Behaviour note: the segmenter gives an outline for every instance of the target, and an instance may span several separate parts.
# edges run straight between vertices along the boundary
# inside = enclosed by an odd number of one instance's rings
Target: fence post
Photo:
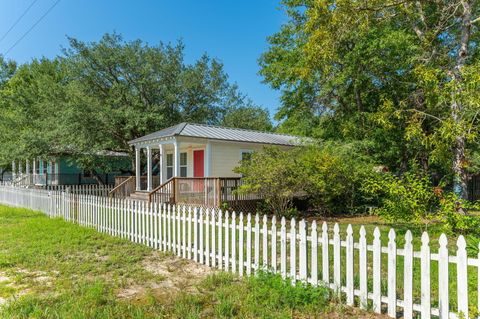
[[[268,265],[268,235],[267,220],[267,216],[263,214],[262,238],[263,242],[262,253],[262,260],[263,268],[266,269]]]
[[[353,233],[353,229],[350,223],[347,228],[346,249],[346,299],[347,305],[352,306],[354,305],[354,277],[353,272],[354,266],[353,268],[354,262],[354,252]]]
[[[294,218],[291,219],[290,230],[290,275],[292,283],[295,283],[296,279],[296,223]]]
[[[464,319],[469,319],[468,308],[468,268],[467,266],[468,264],[465,238],[461,234],[457,240],[457,290],[458,312],[459,314],[462,313]]]
[[[412,234],[408,229],[405,235],[404,256],[404,313],[403,315],[405,319],[411,319],[413,316],[413,291],[412,287],[413,281],[413,257]]]
[[[367,309],[368,305],[368,299],[367,276],[367,251],[366,232],[364,226],[362,225],[359,232],[360,236],[359,241],[359,261],[360,283],[360,309]]]
[[[439,298],[438,302],[439,306],[439,319],[449,319],[449,268],[449,263],[448,259],[449,255],[447,246],[448,242],[447,237],[442,233],[439,239],[439,246],[440,244],[438,255],[438,268],[439,284],[438,288],[439,292]]]
[[[287,243],[286,232],[286,222],[285,217],[282,217],[281,222],[281,254],[280,258],[281,270],[281,274],[283,279],[286,279],[287,272],[286,269],[286,262],[287,264],[286,257],[286,247]]]
[[[243,216],[243,212],[240,212],[239,221],[239,267],[238,265],[239,271],[239,275],[243,277],[244,265],[244,229]]]
[[[236,251],[236,247],[237,243],[236,238],[236,231],[237,233],[236,226],[236,215],[235,211],[232,212],[231,223],[231,268],[233,273],[236,273],[236,256],[237,258]]]
[[[317,224],[315,220],[312,222],[311,231],[311,280],[313,285],[316,286],[318,285],[318,243]]]
[[[252,234],[251,219],[251,215],[250,212],[247,216],[247,231],[246,258],[246,274],[249,275],[251,274],[252,260],[251,256],[252,248],[252,238],[251,240]]]
[[[329,278],[329,243],[328,230],[328,226],[326,222],[323,222],[322,229],[322,279],[327,288],[330,281]]]
[[[396,239],[395,231],[391,228],[388,235],[389,239],[388,246],[388,308],[388,315],[393,318],[397,317],[396,316],[396,257],[397,255],[395,237]]]
[[[373,250],[373,310],[377,313],[381,313],[381,271],[381,234],[379,228],[375,227],[374,231]]]
[[[304,219],[302,219],[299,223],[299,233],[300,237],[299,246],[299,279],[304,283],[308,282],[307,281],[307,240],[306,223]]]
[[[335,289],[337,294],[340,295],[341,291],[341,246],[340,231],[338,223],[335,223],[334,227],[333,244],[334,251],[333,252],[334,256],[333,260],[334,274],[334,281]]]
[[[276,223],[277,223],[275,214],[272,216],[271,225],[271,265],[273,272],[277,273],[277,228]]]
[[[258,212],[255,216],[255,225],[254,230],[255,234],[254,249],[254,266],[255,270],[258,270],[260,266],[260,220]]]

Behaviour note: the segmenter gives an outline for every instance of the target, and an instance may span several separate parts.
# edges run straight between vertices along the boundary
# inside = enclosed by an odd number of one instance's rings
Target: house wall
[[[212,142],[212,166],[211,168],[212,176],[219,177],[239,177],[240,175],[233,172],[233,169],[238,166],[241,159],[242,151],[252,152],[257,151],[261,151],[264,145],[260,144],[249,143],[219,142]]]
[[[238,166],[241,159],[242,151],[254,152],[255,151],[260,151],[267,145],[255,143],[242,143],[227,141],[210,141],[211,145],[211,177],[239,177],[240,175],[233,172],[233,169]],[[180,139],[180,153],[187,152],[187,177],[193,177],[193,152],[196,150],[204,150],[205,154],[205,161],[207,161],[206,147],[207,139],[187,138]],[[174,150],[172,144],[166,144],[164,147],[164,154],[162,163],[164,181],[167,181],[167,171],[166,162],[167,154],[173,154]],[[278,146],[286,150],[292,147],[287,146]]]

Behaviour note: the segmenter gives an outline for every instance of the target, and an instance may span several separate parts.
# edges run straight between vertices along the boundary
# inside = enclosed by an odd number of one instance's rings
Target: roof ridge
[[[226,129],[239,130],[249,132],[259,133],[277,135],[299,138],[299,136],[292,135],[284,133],[270,132],[258,130],[241,128],[223,126],[210,124],[195,123],[185,122],[185,126],[182,128],[182,132],[186,125],[192,125],[207,127],[217,128]]]

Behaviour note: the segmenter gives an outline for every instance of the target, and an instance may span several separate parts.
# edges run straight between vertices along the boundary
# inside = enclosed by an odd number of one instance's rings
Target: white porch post
[[[163,184],[164,180],[163,175],[163,171],[164,159],[163,155],[164,153],[163,148],[163,144],[159,144],[159,174],[160,184]]]
[[[180,143],[176,140],[175,139],[174,146],[174,177],[179,177],[180,175]]]
[[[21,177],[22,173],[22,164],[20,160],[18,163],[18,173]]]
[[[30,162],[27,158],[26,163],[26,174],[28,177],[28,184],[31,184],[31,179],[30,166]]]
[[[205,177],[211,177],[211,143],[209,140],[206,145],[205,158]]]
[[[12,161],[12,179],[15,179],[16,177],[16,162],[14,161]]]
[[[32,182],[34,184],[36,184],[36,180],[37,168],[37,164],[36,166],[37,162],[35,158],[32,163],[33,164],[32,171],[32,177],[33,175]]]
[[[152,189],[152,153],[151,146],[147,146],[146,151],[147,149],[147,191],[149,191],[149,193]]]
[[[135,168],[136,174],[136,191],[140,191],[141,189],[141,177],[140,158],[140,151],[141,151],[139,147],[136,147],[135,150],[135,158],[136,160],[135,164],[136,170]]]

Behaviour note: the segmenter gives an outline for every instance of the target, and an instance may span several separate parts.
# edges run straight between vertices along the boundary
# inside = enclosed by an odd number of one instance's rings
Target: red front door
[[[194,163],[193,167],[194,173],[194,177],[204,177],[204,150],[195,150],[193,151]]]

